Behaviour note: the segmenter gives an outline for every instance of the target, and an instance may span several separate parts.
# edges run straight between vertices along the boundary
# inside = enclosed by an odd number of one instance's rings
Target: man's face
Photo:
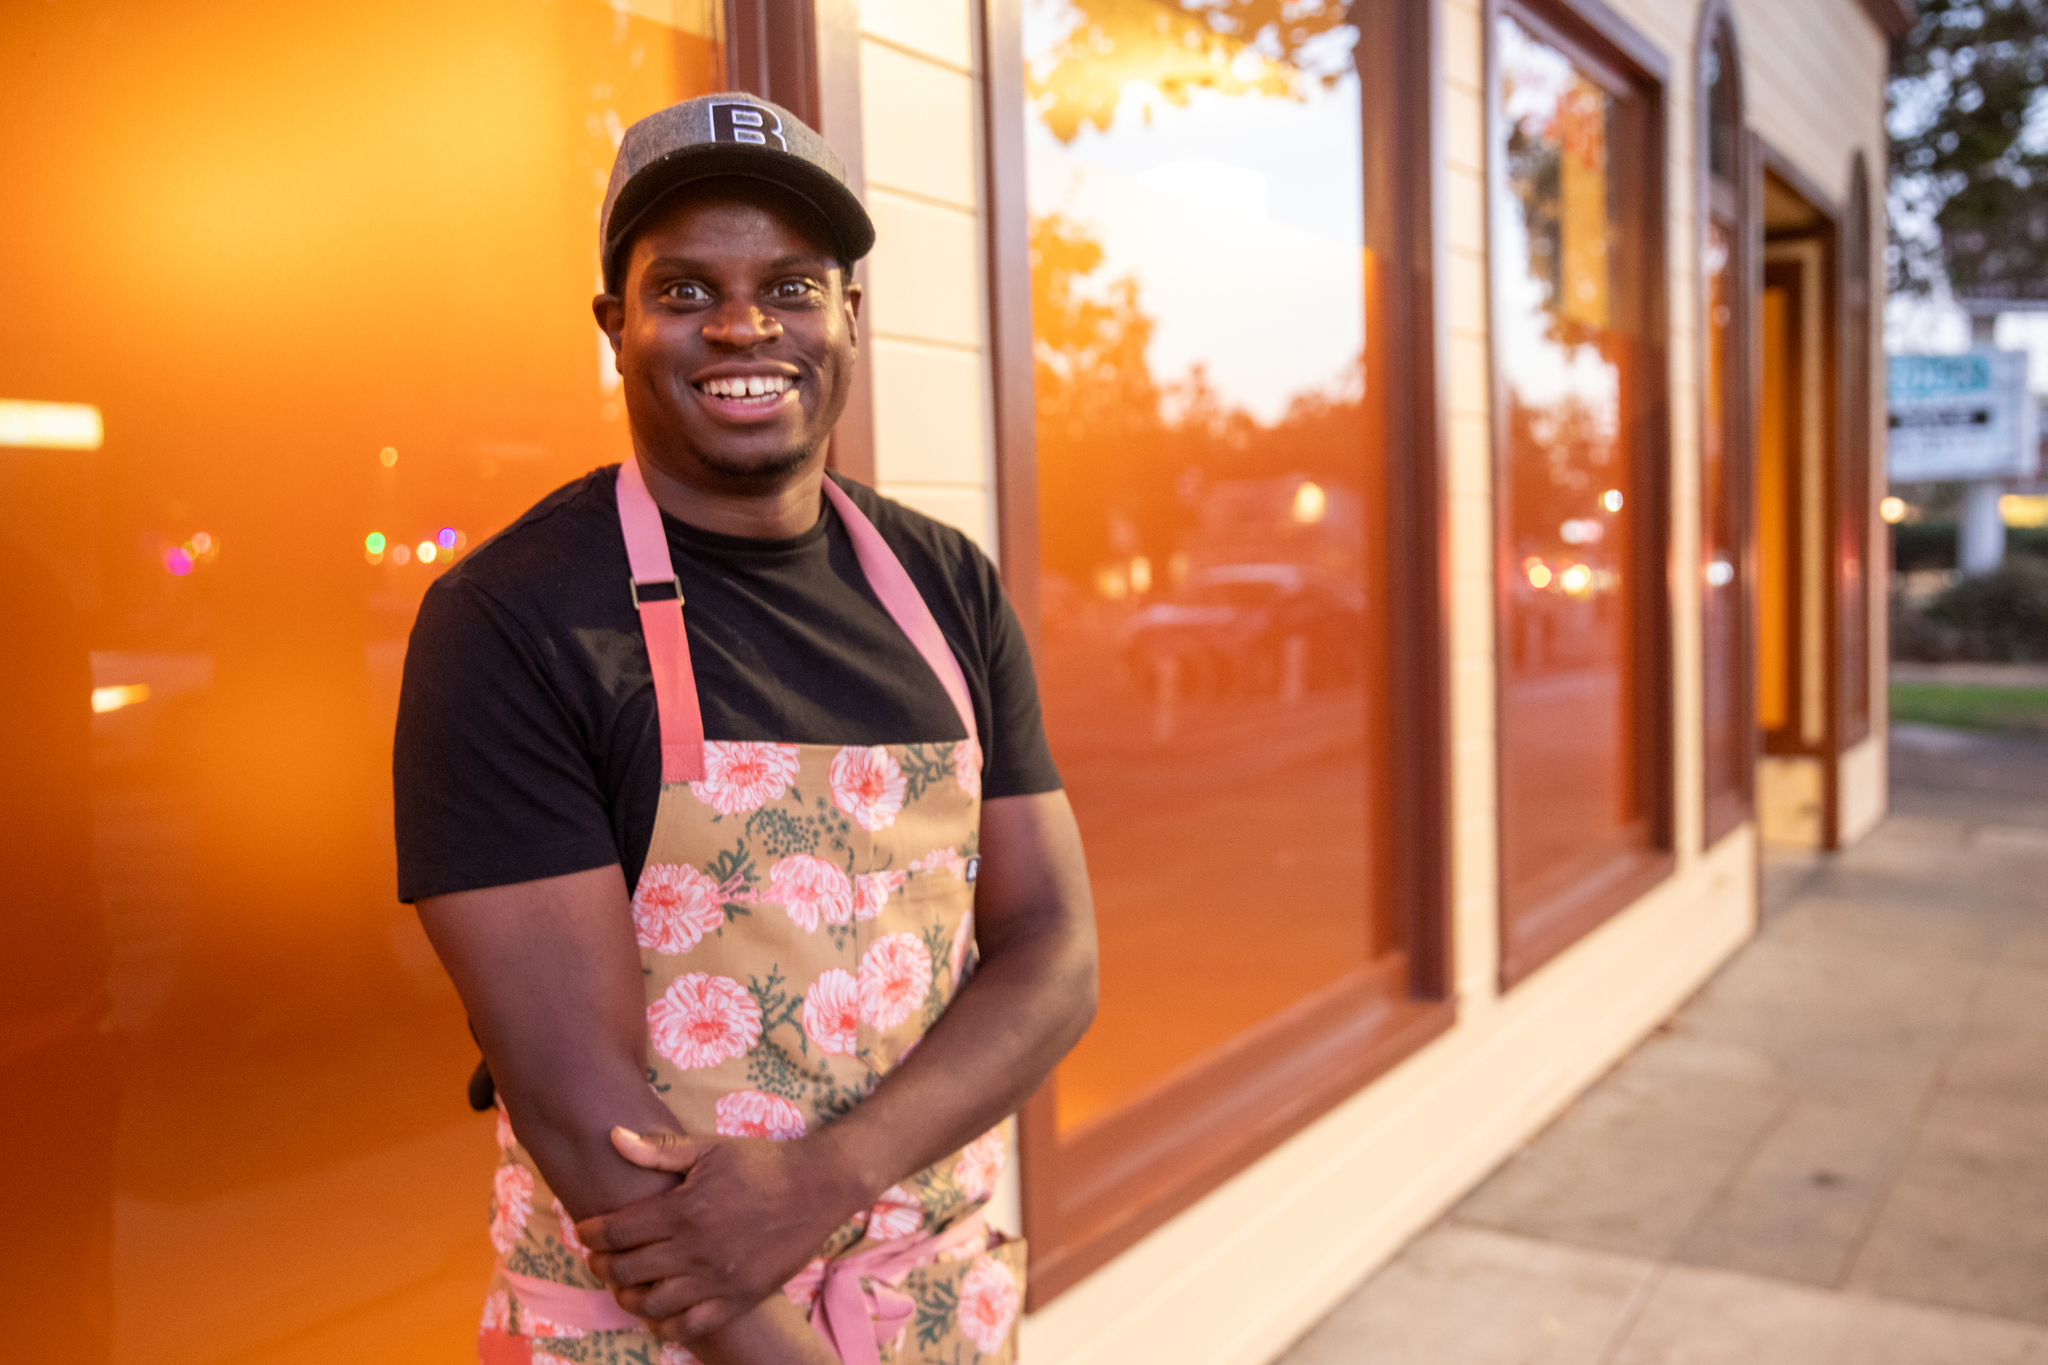
[[[708,491],[771,492],[816,458],[846,402],[855,352],[859,288],[848,284],[822,225],[801,201],[761,181],[717,180],[691,185],[651,217],[633,239],[620,296],[599,295],[595,311],[618,357],[636,448],[670,476]]]

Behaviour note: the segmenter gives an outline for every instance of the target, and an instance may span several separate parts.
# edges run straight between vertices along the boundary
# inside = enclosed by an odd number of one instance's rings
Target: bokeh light
[[[451,551],[457,548],[458,534],[453,527],[443,527],[436,536],[436,542],[441,549]]]
[[[437,556],[437,546],[433,540],[423,540],[416,548],[415,553],[420,562],[427,564],[433,563]]]
[[[194,559],[191,553],[182,546],[173,546],[163,550],[162,561],[165,569],[174,576],[184,576],[190,574],[194,566]]]
[[[379,452],[379,461],[386,468],[394,467],[398,458],[398,451],[393,447],[386,446]]]

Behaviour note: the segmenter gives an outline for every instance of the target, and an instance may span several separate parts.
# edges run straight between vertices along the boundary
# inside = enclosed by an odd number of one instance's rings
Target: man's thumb
[[[636,1165],[649,1169],[678,1173],[687,1171],[701,1153],[699,1147],[685,1135],[667,1132],[659,1132],[643,1135],[620,1125],[611,1130],[612,1143],[621,1155]]]

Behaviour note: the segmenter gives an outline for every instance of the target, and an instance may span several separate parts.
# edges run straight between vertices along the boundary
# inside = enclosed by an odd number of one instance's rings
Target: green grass
[[[2020,688],[1977,685],[1893,683],[1890,688],[1890,706],[1892,719],[1970,729],[2013,731],[2048,734],[2048,688]]]

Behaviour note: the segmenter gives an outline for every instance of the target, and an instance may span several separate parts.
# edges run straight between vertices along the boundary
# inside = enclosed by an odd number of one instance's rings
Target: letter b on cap
[[[771,110],[748,103],[714,103],[710,108],[713,142],[771,145],[786,152],[788,148],[782,133],[779,117]]]

